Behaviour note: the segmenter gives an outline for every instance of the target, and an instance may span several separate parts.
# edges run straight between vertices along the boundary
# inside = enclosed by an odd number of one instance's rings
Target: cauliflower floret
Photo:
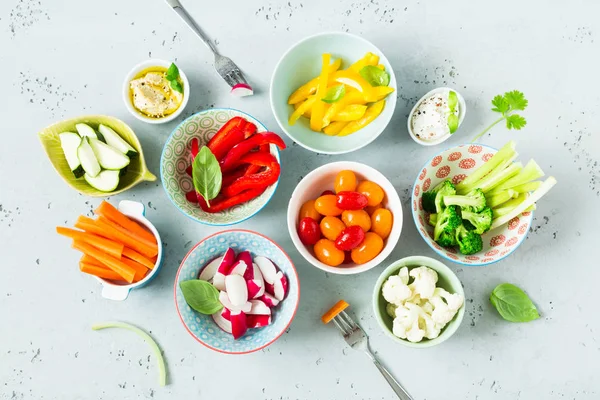
[[[420,303],[421,308],[428,314],[431,315],[433,311],[433,307],[429,300],[423,299]]]
[[[415,293],[419,294],[422,299],[429,299],[433,294],[436,288],[436,284],[438,280],[437,272],[425,266],[421,266],[413,269],[410,272],[410,276],[414,277],[414,282],[408,286]]]
[[[434,295],[430,298],[430,302],[434,308],[431,316],[434,322],[442,327],[451,321],[462,305],[464,300],[460,294],[451,294],[441,288],[436,288]]]
[[[397,275],[393,275],[388,278],[384,284],[382,288],[382,293],[384,298],[387,302],[392,303],[399,306],[403,304],[406,299],[410,298],[412,294],[411,290],[408,285],[404,283],[401,277]]]
[[[407,267],[402,267],[399,272],[398,275],[401,279],[403,283],[407,285],[409,281],[409,271]]]
[[[396,310],[396,317],[393,323],[393,332],[397,337],[408,340],[412,342],[420,342],[426,334],[425,330],[421,328],[419,321],[420,313],[418,307],[411,303],[407,303],[406,306],[399,306]]]
[[[464,303],[464,299],[462,295],[456,293],[452,294],[448,292],[442,288],[436,288],[435,293],[434,291],[434,296],[438,295],[442,297],[446,302],[451,310],[457,311]]]
[[[388,303],[386,307],[386,311],[388,315],[392,318],[395,318],[396,314],[396,310],[397,306],[396,305],[392,303]]]

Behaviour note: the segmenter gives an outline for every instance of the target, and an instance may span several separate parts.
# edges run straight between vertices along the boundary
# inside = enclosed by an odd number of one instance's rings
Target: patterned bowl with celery
[[[240,117],[255,125],[257,133],[267,132],[267,128],[258,120],[250,115],[239,110],[224,108],[216,108],[202,111],[189,117],[176,127],[165,143],[161,157],[160,174],[164,189],[171,202],[184,214],[194,220],[204,224],[221,226],[239,223],[253,216],[266,206],[274,194],[279,182],[279,178],[271,184],[259,195],[248,199],[240,196],[228,203],[232,206],[217,212],[208,212],[203,210],[196,200],[194,183],[191,175],[192,155],[192,140],[197,138],[200,148],[208,144],[209,140],[230,120],[235,117]],[[270,144],[267,150],[279,163],[280,160],[279,150],[276,145]],[[219,203],[219,198],[208,202],[213,206]],[[225,176],[223,176],[223,187],[227,184]]]

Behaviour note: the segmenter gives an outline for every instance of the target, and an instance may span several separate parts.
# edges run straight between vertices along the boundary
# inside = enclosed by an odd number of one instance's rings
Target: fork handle
[[[167,2],[173,9],[183,20],[187,25],[203,42],[215,55],[218,55],[218,52],[210,40],[206,35],[195,22],[192,18],[183,7],[178,0],[166,0]]]
[[[414,400],[410,395],[400,384],[389,372],[375,357],[369,350],[365,351],[368,356],[373,362],[380,372],[384,377],[396,394],[400,400]]]

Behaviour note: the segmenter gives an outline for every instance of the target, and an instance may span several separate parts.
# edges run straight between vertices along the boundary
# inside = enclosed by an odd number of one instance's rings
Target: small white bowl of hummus
[[[132,115],[142,121],[153,124],[159,124],[171,121],[178,117],[186,106],[189,98],[189,82],[184,72],[176,67],[171,67],[173,63],[168,61],[157,59],[152,59],[140,63],[131,70],[126,77],[123,86],[123,97],[126,107]]]
[[[432,146],[443,142],[449,138],[456,132],[463,121],[466,113],[466,105],[463,97],[456,90],[445,87],[441,87],[433,90],[424,95],[415,105],[411,111],[408,120],[408,132],[415,142],[425,146]]]

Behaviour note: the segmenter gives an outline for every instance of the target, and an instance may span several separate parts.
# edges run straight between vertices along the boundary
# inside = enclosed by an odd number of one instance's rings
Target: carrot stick
[[[153,269],[155,265],[156,259],[149,259],[141,254],[127,247],[125,247],[122,254],[124,258],[128,258],[137,262],[143,265],[147,268],[149,269]]]
[[[145,277],[149,270],[143,265],[135,261],[126,258],[122,258],[124,259],[120,260],[135,270],[135,275],[133,281],[134,283],[139,281]]]
[[[126,282],[132,283],[135,275],[135,270],[128,265],[117,259],[86,243],[74,239],[73,246],[74,248],[83,252],[83,253],[95,258],[104,264],[109,268],[120,275]]]
[[[129,218],[108,202],[103,201],[95,211],[96,214],[103,216],[133,233],[151,242],[156,242],[154,235],[139,224]]]
[[[79,229],[81,229],[87,232],[93,233],[106,238],[113,240],[116,238],[110,235],[97,225],[97,221],[91,218],[81,215],[80,215],[76,221],[74,226]]]
[[[116,236],[116,240],[148,257],[152,257],[158,254],[158,247],[155,241],[152,243],[128,231],[124,228],[102,216],[99,216],[96,223],[111,235]]]
[[[96,276],[100,278],[111,280],[115,280],[119,281],[123,279],[119,274],[110,269],[80,261],[79,266],[81,271],[88,274]]]
[[[345,301],[344,300],[340,300],[329,310],[321,317],[323,323],[326,324],[328,323],[340,313],[350,305]]]
[[[93,246],[120,260],[124,245],[102,237],[97,236],[93,234],[64,227],[56,227],[56,232],[61,235],[87,243]]]
[[[108,268],[105,265],[96,259],[86,254],[83,254],[80,260],[80,262],[104,268]]]

